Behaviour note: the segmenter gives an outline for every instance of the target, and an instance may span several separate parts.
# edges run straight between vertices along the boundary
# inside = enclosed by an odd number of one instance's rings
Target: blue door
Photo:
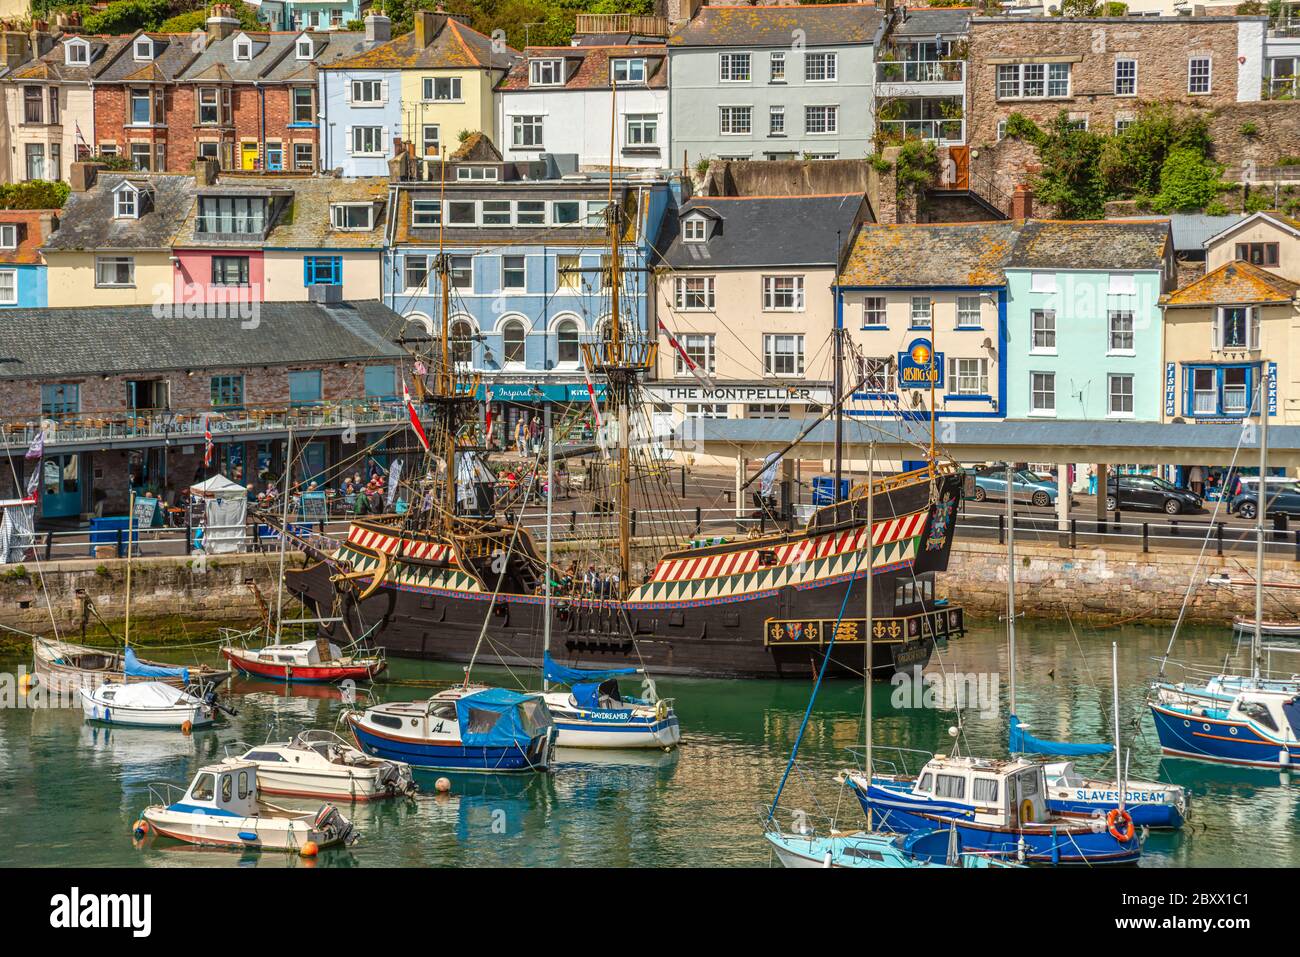
[[[80,473],[80,454],[73,453],[62,455],[47,455],[41,463],[41,515],[45,518],[79,517],[82,510],[82,489]]]

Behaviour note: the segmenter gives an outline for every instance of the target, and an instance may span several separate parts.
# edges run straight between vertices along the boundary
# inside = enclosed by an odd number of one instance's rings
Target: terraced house
[[[139,32],[132,35],[94,80],[94,118],[93,151],[102,156],[121,156],[129,161],[136,171],[186,172],[193,168],[192,127],[175,121],[178,80],[199,54],[190,35]]]
[[[577,154],[580,168],[623,168],[662,169],[669,166],[669,85],[667,52],[663,44],[604,46],[530,47],[498,87],[499,127],[503,134],[504,155],[511,160],[536,160],[544,153]]]
[[[805,6],[706,6],[669,36],[671,151],[675,167],[712,158],[729,159],[860,158],[871,153],[875,120],[874,92],[875,56],[886,21],[874,4],[825,4]]]
[[[502,42],[488,38],[446,14],[416,10],[412,32],[390,40],[388,18],[372,14],[365,19],[369,49],[326,65],[319,71],[324,136],[322,169],[341,170],[345,176],[385,175],[396,138],[413,145],[422,156],[438,155],[444,144],[456,144],[464,133],[481,132],[496,140],[493,88],[519,56]]]
[[[0,166],[5,181],[16,182],[36,179],[67,180],[69,165],[83,154],[93,150],[94,130],[93,83],[131,38],[65,35],[41,54],[0,74],[7,123],[0,124],[0,151],[6,159]]]
[[[531,403],[587,403],[579,343],[608,332],[612,306],[606,221],[610,186],[605,174],[558,176],[545,163],[515,163],[504,160],[487,138],[475,133],[453,154],[444,162],[410,157],[396,167],[388,259],[384,272],[384,303],[423,330],[439,332],[444,301],[436,271],[440,250],[450,258],[450,329],[456,363],[480,373],[496,401],[509,401],[502,419],[506,434]],[[617,178],[613,192],[622,222],[620,314],[637,335],[644,335],[649,321],[648,274],[651,232],[657,226],[667,202],[665,183],[637,178]]]
[[[58,210],[0,210],[0,308],[39,308],[47,305],[47,267],[40,254],[40,248],[57,225]]]

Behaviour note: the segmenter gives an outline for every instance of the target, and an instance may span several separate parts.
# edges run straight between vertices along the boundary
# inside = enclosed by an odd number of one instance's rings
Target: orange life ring
[[[1122,843],[1127,843],[1132,840],[1135,834],[1135,827],[1132,817],[1127,811],[1120,808],[1113,808],[1107,815],[1106,820],[1109,832],[1116,840]]]

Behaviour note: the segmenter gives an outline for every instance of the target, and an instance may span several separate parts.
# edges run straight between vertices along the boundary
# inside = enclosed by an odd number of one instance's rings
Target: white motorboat
[[[324,730],[309,730],[298,733],[291,742],[272,742],[250,747],[238,758],[227,758],[225,764],[253,763],[257,765],[261,792],[298,796],[331,798],[354,801],[365,801],[415,793],[417,788],[410,765],[400,761],[370,757],[332,732]]]
[[[146,808],[136,826],[137,834],[145,837],[150,829],[163,836],[191,844],[294,851],[307,854],[334,845],[350,845],[359,837],[356,828],[333,805],[323,804],[315,814],[305,814],[271,805],[258,799],[258,765],[250,761],[229,761],[224,763],[200,767],[188,789],[154,785],[150,790],[158,802]]]
[[[543,654],[543,675],[550,682],[568,685],[570,690],[547,691],[543,695],[557,730],[557,746],[571,748],[621,749],[672,748],[681,743],[680,725],[671,699],[659,699],[653,695],[653,682],[646,682],[652,693],[646,698],[636,698],[622,694],[617,677],[641,673],[640,669],[630,668],[599,670],[580,669],[557,664],[547,651]]]
[[[152,681],[127,684],[105,684],[93,689],[80,689],[79,693],[86,720],[118,725],[167,729],[198,728],[210,725],[216,720],[216,708],[214,703],[160,681]]]

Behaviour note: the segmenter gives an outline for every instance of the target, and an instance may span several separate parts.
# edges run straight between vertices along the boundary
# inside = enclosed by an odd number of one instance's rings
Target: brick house
[[[242,327],[237,318],[195,320],[159,314],[149,306],[16,310],[0,328],[0,354],[13,358],[0,372],[0,455],[3,459],[0,499],[26,486],[24,454],[39,428],[46,433],[38,518],[75,522],[90,514],[123,514],[129,489],[153,489],[167,499],[197,479],[220,472],[246,485],[279,472],[287,429],[309,438],[303,445],[295,438],[296,480],[334,483],[344,463],[350,475],[354,453],[378,442],[372,457],[384,466],[390,449],[404,447],[405,410],[396,398],[407,353],[391,339],[402,323],[380,302],[320,304],[302,302],[263,304],[257,326]],[[212,467],[203,468],[205,422],[211,427],[215,446]],[[113,328],[114,336],[85,336],[86,329]]]
[[[1016,111],[1043,125],[1065,110],[1072,122],[1109,134],[1135,118],[1144,102],[1156,101],[1207,109],[1261,100],[1267,17],[1207,16],[1092,18],[1018,15],[972,18],[969,37],[968,142],[977,147],[996,143],[1008,116]]]
[[[192,170],[192,127],[177,120],[176,102],[178,79],[199,55],[191,35],[152,33],[137,31],[96,78],[94,89],[94,142],[98,155],[127,157],[138,171],[181,172]]]
[[[7,210],[0,210],[0,310],[15,308],[38,308],[47,306],[47,268],[39,249],[58,224],[59,210]]]

